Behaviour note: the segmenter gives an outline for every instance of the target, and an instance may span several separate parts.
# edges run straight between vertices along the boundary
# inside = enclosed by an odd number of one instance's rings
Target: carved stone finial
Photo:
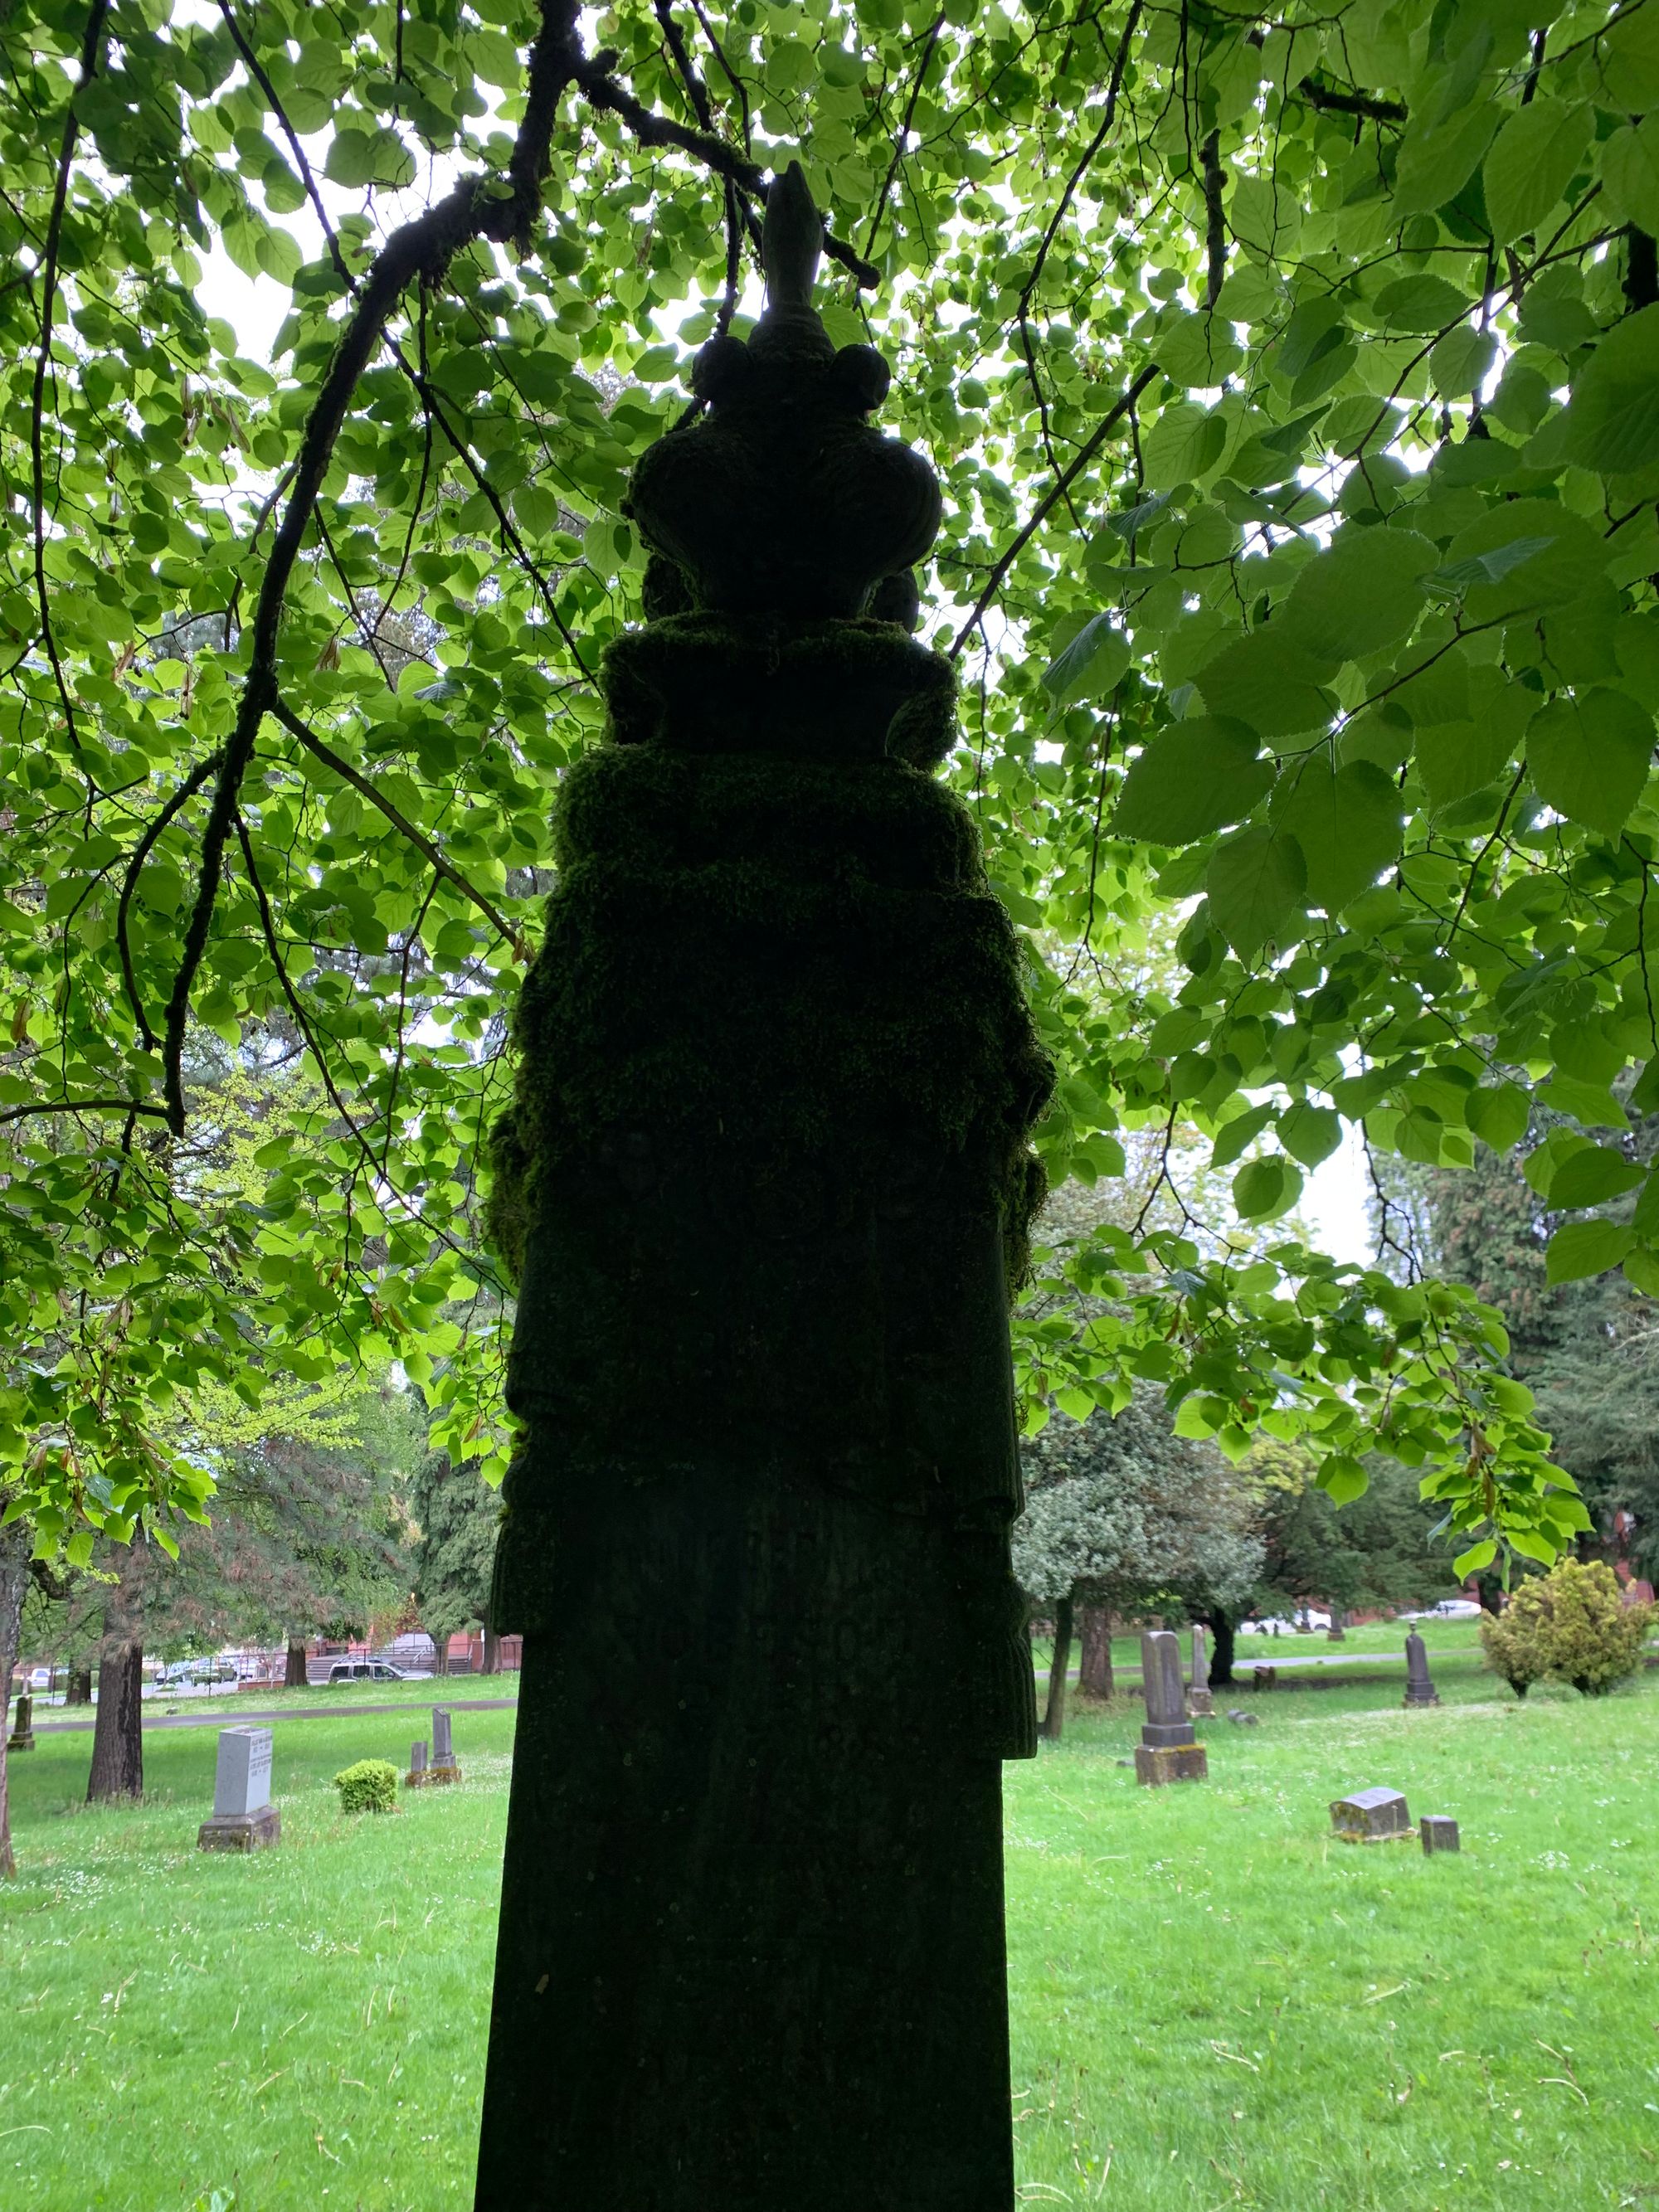
[[[762,237],[762,258],[769,304],[775,308],[811,311],[811,291],[820,257],[823,231],[823,220],[814,204],[799,161],[793,160],[783,174],[775,178],[768,191]]]

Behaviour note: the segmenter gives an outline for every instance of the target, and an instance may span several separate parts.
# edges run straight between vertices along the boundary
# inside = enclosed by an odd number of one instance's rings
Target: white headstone
[[[268,1728],[243,1727],[223,1729],[219,1732],[214,1809],[215,1817],[244,1816],[259,1812],[270,1804],[272,1764],[272,1731]]]

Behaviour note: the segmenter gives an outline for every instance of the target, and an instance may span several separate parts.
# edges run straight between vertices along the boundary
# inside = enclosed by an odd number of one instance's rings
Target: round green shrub
[[[1522,1696],[1530,1682],[1547,1675],[1568,1681],[1583,1695],[1600,1695],[1638,1672],[1656,1608],[1650,1603],[1626,1601],[1615,1576],[1604,1562],[1583,1563],[1564,1556],[1547,1576],[1531,1578],[1515,1592],[1501,1617],[1483,1619],[1480,1635],[1490,1662]]]
[[[392,1764],[381,1759],[362,1759],[339,1772],[332,1778],[341,1795],[342,1810],[349,1814],[394,1812],[397,1808],[398,1771]]]

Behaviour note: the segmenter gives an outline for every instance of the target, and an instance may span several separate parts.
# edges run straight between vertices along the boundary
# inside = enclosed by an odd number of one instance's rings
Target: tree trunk
[[[448,1675],[448,1634],[445,1633],[432,1635],[434,1652],[434,1673],[437,1677],[445,1678]]]
[[[495,1675],[500,1672],[500,1641],[494,1630],[486,1623],[483,1627],[481,1672],[488,1675]]]
[[[306,1643],[291,1636],[287,1638],[285,1668],[283,1687],[307,1688],[308,1685]]]
[[[67,1675],[65,1694],[65,1706],[90,1706],[92,1703],[92,1674],[90,1667],[76,1665],[70,1668]]]
[[[1235,1628],[1231,1618],[1220,1610],[1214,1610],[1206,1616],[1206,1623],[1212,1632],[1213,1648],[1209,1671],[1211,1686],[1232,1685],[1233,1680],[1233,1662],[1235,1653]]]
[[[136,1534],[122,1559],[119,1580],[106,1602],[100,1650],[94,1742],[86,1802],[115,1802],[142,1797],[143,1784],[142,1731],[143,1589],[144,1561],[139,1538]]]
[[[1049,1741],[1059,1741],[1063,1732],[1067,1680],[1074,1617],[1073,1599],[1069,1595],[1058,1600],[1055,1609],[1054,1639],[1045,1712],[1039,1733]]]
[[[0,1878],[10,1878],[16,1872],[9,1829],[8,1763],[5,1745],[9,1731],[9,1705],[12,1676],[19,1647],[21,1608],[28,1579],[28,1563],[33,1549],[33,1529],[21,1518],[0,1530]]]
[[[1079,1688],[1081,1694],[1102,1700],[1110,1698],[1115,1689],[1112,1656],[1113,1615],[1109,1608],[1097,1605],[1085,1605],[1079,1608],[1080,1662]]]

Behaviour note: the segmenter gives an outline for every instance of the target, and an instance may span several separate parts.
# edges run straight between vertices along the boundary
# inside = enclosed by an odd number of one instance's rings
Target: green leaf
[[[1304,764],[1278,819],[1295,837],[1305,860],[1307,903],[1334,915],[1375,883],[1379,874],[1399,857],[1401,833],[1401,810],[1399,792],[1394,780],[1369,761],[1352,761],[1334,771],[1323,753]]]
[[[1375,313],[1390,331],[1417,335],[1429,335],[1460,320],[1474,305],[1467,294],[1442,276],[1427,272],[1402,278],[1384,288],[1375,301]]]
[[[1556,1167],[1545,1192],[1549,1205],[1555,1210],[1573,1210],[1598,1206],[1632,1189],[1644,1180],[1644,1170],[1614,1150],[1592,1144],[1566,1156]]]
[[[1317,1483],[1338,1506],[1351,1503],[1364,1493],[1369,1486],[1369,1475],[1362,1463],[1350,1455],[1337,1453],[1328,1455],[1320,1465],[1316,1478]]]
[[[1293,1206],[1304,1186],[1300,1170],[1282,1155],[1273,1154],[1247,1163],[1234,1179],[1231,1189],[1236,1210],[1241,1220],[1259,1220],[1276,1218]]]
[[[1245,957],[1255,954],[1269,939],[1276,939],[1299,905],[1306,882],[1306,863],[1295,837],[1281,830],[1261,827],[1245,830],[1221,844],[1210,860],[1206,882],[1212,921],[1232,947]]]
[[[1552,1285],[1595,1276],[1620,1266],[1635,1247],[1635,1233],[1626,1227],[1599,1218],[1570,1224],[1558,1230],[1550,1240],[1547,1254],[1547,1279]]]
[[[1659,234],[1659,118],[1650,116],[1636,125],[1620,128],[1602,148],[1601,160],[1603,191],[1612,212],[1650,235]]]
[[[1265,738],[1291,736],[1330,723],[1337,703],[1319,681],[1328,664],[1315,663],[1296,642],[1278,635],[1278,625],[1271,625],[1231,644],[1199,672],[1196,686],[1212,714],[1237,718]]]
[[[1395,641],[1412,628],[1425,600],[1425,578],[1437,566],[1437,551],[1431,540],[1403,528],[1348,526],[1337,535],[1328,550],[1301,568],[1275,630],[1319,662],[1334,664],[1370,654]]]
[[[1438,210],[1456,196],[1481,161],[1499,117],[1497,103],[1481,99],[1436,129],[1413,124],[1402,145],[1397,168],[1394,210],[1396,218]]]
[[[1530,1112],[1528,1095],[1519,1085],[1507,1081],[1494,1086],[1479,1088],[1469,1095],[1465,1103],[1465,1115],[1468,1127],[1495,1152],[1504,1152],[1513,1148],[1526,1133]]]
[[[1612,837],[1619,835],[1645,787],[1653,753],[1655,724],[1650,713],[1628,695],[1604,684],[1576,697],[1557,695],[1534,714],[1527,732],[1527,758],[1534,789],[1558,813]]]
[[[1210,1164],[1215,1170],[1227,1166],[1241,1157],[1250,1143],[1273,1121],[1277,1110],[1271,1102],[1249,1108],[1223,1124],[1214,1138]]]
[[[1486,1540],[1476,1543],[1454,1559],[1452,1571],[1455,1578],[1461,1583],[1471,1575],[1481,1572],[1494,1562],[1498,1551],[1496,1540]]]
[[[1129,664],[1129,643],[1110,614],[1100,612],[1087,621],[1043,673],[1042,682],[1058,708],[1087,692],[1095,696],[1109,691]]]
[[[1255,734],[1238,722],[1209,715],[1171,726],[1150,741],[1128,769],[1112,822],[1117,833],[1166,844],[1183,844],[1245,817],[1273,780],[1271,764],[1260,756]]]
[[[1431,349],[1429,361],[1430,376],[1436,391],[1445,399],[1464,398],[1479,389],[1484,383],[1498,352],[1498,340],[1492,332],[1462,325],[1440,339]]]
[[[1646,468],[1659,459],[1659,305],[1646,307],[1613,325],[1575,380],[1568,405],[1537,433],[1526,449],[1529,464],[1550,468],[1571,462],[1604,474],[1626,474]]]
[[[1495,244],[1502,246],[1534,230],[1559,204],[1590,144],[1595,129],[1594,109],[1587,103],[1571,103],[1546,97],[1515,110],[1504,124],[1486,155],[1484,166],[1485,199]]]
[[[1291,1106],[1279,1119],[1279,1134],[1281,1146],[1305,1167],[1314,1168],[1339,1151],[1342,1139],[1342,1117],[1331,1109],[1318,1108],[1303,1101]]]

